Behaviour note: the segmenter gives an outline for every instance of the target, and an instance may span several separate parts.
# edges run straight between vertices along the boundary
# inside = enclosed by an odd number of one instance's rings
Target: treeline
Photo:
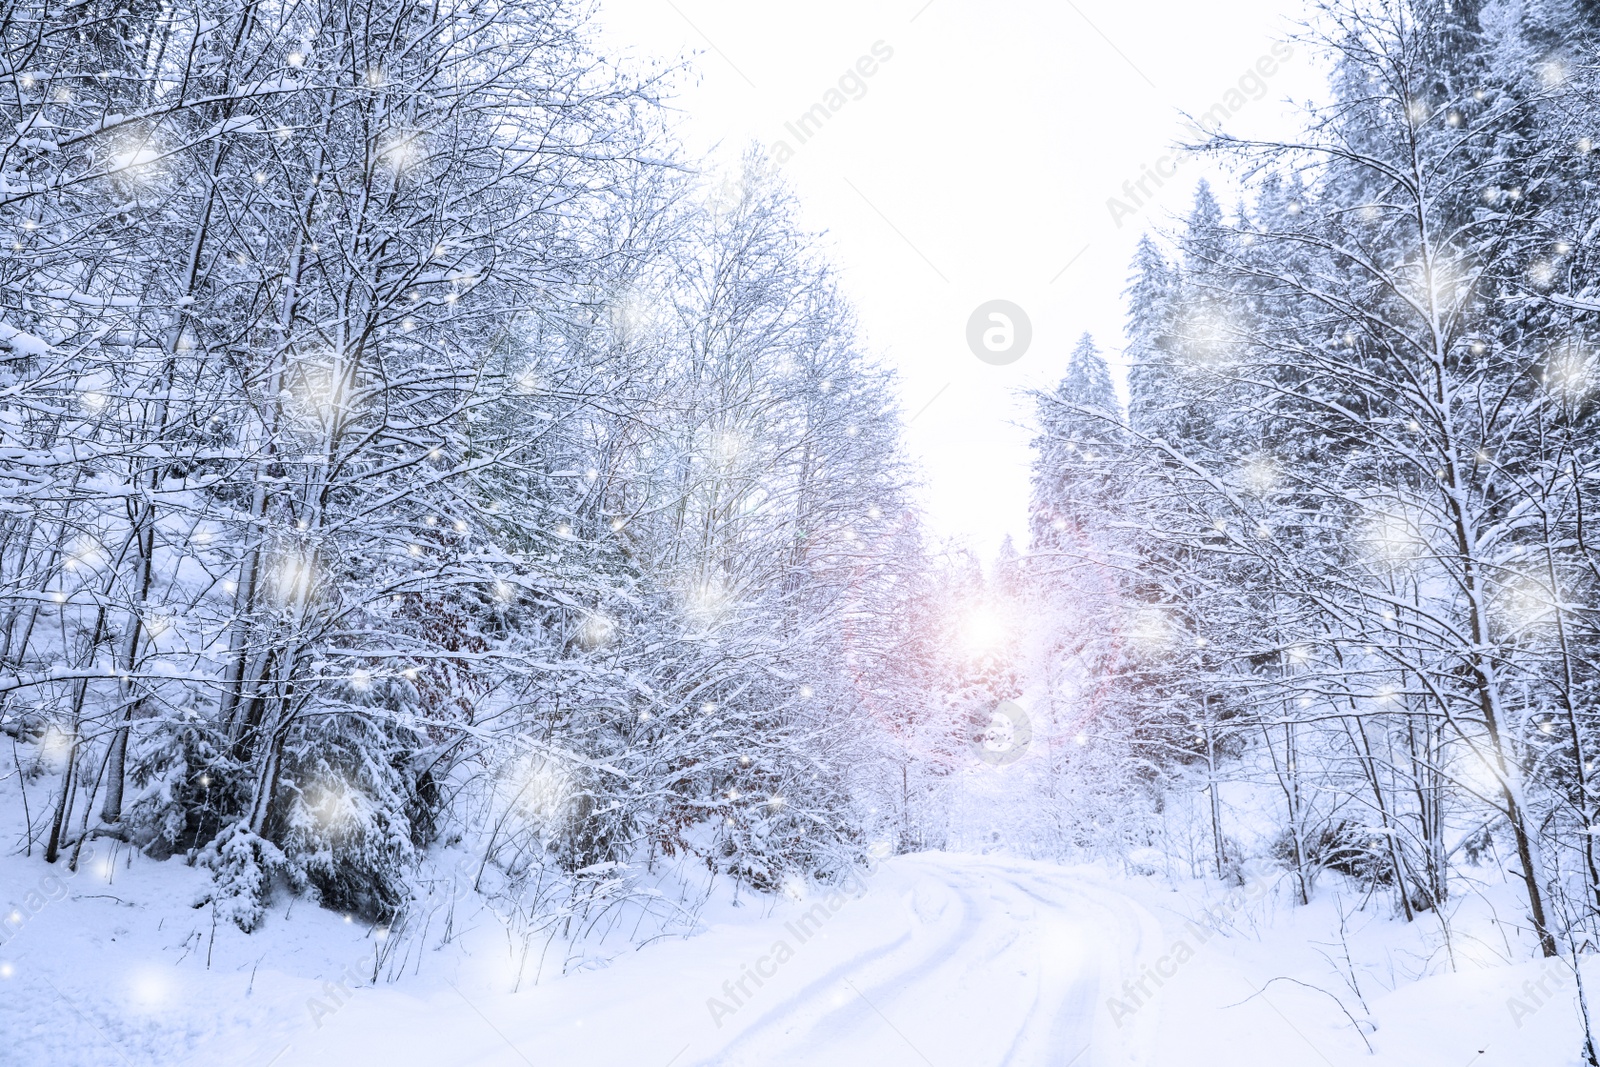
[[[760,886],[846,864],[863,844],[856,780],[881,773],[883,734],[861,704],[897,647],[893,619],[916,584],[918,526],[907,506],[890,377],[861,354],[851,313],[783,188],[751,155],[715,179],[681,157],[663,123],[662,77],[633,74],[595,54],[584,7],[563,0],[319,2],[22,0],[0,6],[0,636],[0,728],[14,740],[28,829],[13,846],[68,864],[97,835],[212,866],[224,912],[249,929],[280,878],[334,906],[388,919],[404,909],[418,853],[440,837],[479,849],[485,878],[511,896],[551,871],[577,884],[676,854]]]
[[[1071,643],[1109,679],[1093,708],[1105,742],[1123,750],[1119,780],[1149,797],[1139,832],[1151,844],[1158,796],[1178,780],[1197,791],[1216,874],[1237,872],[1243,832],[1219,798],[1231,787],[1274,798],[1277,854],[1305,900],[1320,872],[1334,869],[1387,891],[1406,918],[1435,911],[1470,878],[1495,882],[1507,870],[1524,898],[1531,936],[1548,956],[1591,937],[1600,913],[1600,861],[1594,841],[1600,797],[1600,548],[1593,523],[1600,492],[1597,341],[1600,105],[1595,57],[1600,24],[1589,4],[1359,1],[1326,9],[1323,36],[1306,42],[1334,62],[1330,105],[1308,114],[1304,141],[1270,144],[1220,136],[1204,147],[1239,166],[1247,198],[1228,211],[1204,188],[1171,245],[1141,244],[1129,290],[1129,410],[1122,413],[1092,343],[1082,345],[1061,388],[1038,398],[1042,426],[1035,480],[1035,547],[1053,595],[1097,623]]]

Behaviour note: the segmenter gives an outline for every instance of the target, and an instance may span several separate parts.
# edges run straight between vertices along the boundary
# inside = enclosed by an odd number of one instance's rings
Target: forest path
[[[1115,986],[1147,944],[1159,942],[1159,928],[1147,912],[1112,890],[1045,866],[961,856],[922,856],[908,859],[877,877],[862,900],[848,903],[816,938],[820,974],[758,1006],[759,1014],[723,1047],[689,1062],[707,1065],[758,1063],[779,1067],[814,1064],[956,1067],[1078,1067],[1129,1060],[1103,1007],[1102,982]],[[796,926],[792,921],[776,937],[781,938]],[[862,914],[845,915],[855,905]]]
[[[477,1067],[582,1063],[634,1067],[720,1067],[724,1065],[854,1067],[1101,1067],[1146,1061],[1140,1026],[1115,1027],[1105,1000],[1161,941],[1160,926],[1148,912],[1097,878],[1046,865],[990,857],[926,854],[889,859],[847,893],[779,903],[768,913],[717,924],[697,937],[658,943],[604,968],[505,997],[467,996],[454,989],[429,999],[360,993],[324,1028],[302,1040],[276,1067],[304,1064],[447,1064]]]

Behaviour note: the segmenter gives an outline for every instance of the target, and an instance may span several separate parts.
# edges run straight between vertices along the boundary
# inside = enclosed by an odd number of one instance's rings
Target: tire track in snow
[[[772,1002],[747,1029],[697,1064],[828,1064],[832,1067],[930,1063],[935,1067],[1090,1067],[1096,1063],[1127,1062],[1132,1051],[1124,1035],[1109,1035],[1095,1011],[1102,983],[1125,971],[1142,953],[1158,923],[1133,901],[1062,872],[959,857],[915,858],[904,861],[901,874],[910,881],[905,932],[888,943],[847,957],[785,998]],[[928,896],[930,884],[949,897],[934,921],[944,932],[931,947],[918,937],[919,895]],[[947,923],[951,903],[959,904],[960,916]]]
[[[767,1039],[774,1027],[791,1023],[783,1036],[798,1044],[816,1039],[818,1028],[827,1027],[832,1029],[877,1019],[872,1007],[856,997],[838,1005],[838,993],[846,978],[853,978],[857,986],[866,985],[865,995],[870,1002],[881,1004],[880,997],[894,996],[894,983],[912,981],[921,975],[934,972],[960,950],[973,927],[982,921],[971,896],[956,886],[948,886],[959,896],[963,914],[955,929],[909,970],[872,983],[861,979],[858,973],[914,942],[919,931],[913,927],[887,946],[847,959],[781,1001],[774,1001],[747,1029],[710,1059],[700,1062],[706,1067],[732,1062],[767,1062],[752,1058],[748,1048]],[[795,1017],[810,1020],[804,1032],[794,1036]]]

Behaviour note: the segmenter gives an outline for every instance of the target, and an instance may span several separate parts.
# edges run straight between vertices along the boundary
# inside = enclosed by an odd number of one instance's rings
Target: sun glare
[[[971,653],[979,655],[995,651],[1006,641],[1007,629],[999,614],[991,606],[981,606],[967,613],[962,624],[962,637],[965,648]]]

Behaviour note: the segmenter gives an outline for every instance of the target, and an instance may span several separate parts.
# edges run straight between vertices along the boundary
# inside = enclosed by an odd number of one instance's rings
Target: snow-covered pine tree
[[[1571,292],[1585,288],[1591,226],[1556,169],[1582,190],[1591,161],[1580,115],[1587,76],[1562,59],[1590,33],[1585,17],[1558,4],[1484,20],[1475,6],[1416,4],[1391,9],[1341,8],[1339,35],[1325,42],[1337,58],[1335,101],[1303,144],[1254,144],[1220,136],[1214,146],[1270,167],[1273,159],[1300,160],[1296,176],[1260,182],[1254,203],[1235,224],[1199,210],[1180,241],[1182,311],[1171,315],[1159,367],[1170,379],[1161,413],[1147,411],[1149,371],[1135,374],[1136,428],[1147,453],[1145,574],[1169,574],[1165,592],[1206,643],[1186,684],[1220,695],[1261,737],[1251,759],[1284,790],[1287,859],[1301,872],[1332,865],[1392,884],[1407,915],[1436,906],[1450,889],[1445,838],[1483,824],[1505,832],[1542,950],[1558,950],[1548,897],[1569,880],[1592,900],[1596,869],[1588,836],[1570,831],[1590,816],[1586,795],[1591,729],[1576,697],[1591,676],[1587,617],[1571,608],[1594,574],[1579,530],[1588,474],[1574,451],[1589,428],[1587,334]],[[1332,816],[1328,797],[1346,797],[1366,812],[1358,822]],[[1219,323],[1224,344],[1209,347],[1197,315]]]

